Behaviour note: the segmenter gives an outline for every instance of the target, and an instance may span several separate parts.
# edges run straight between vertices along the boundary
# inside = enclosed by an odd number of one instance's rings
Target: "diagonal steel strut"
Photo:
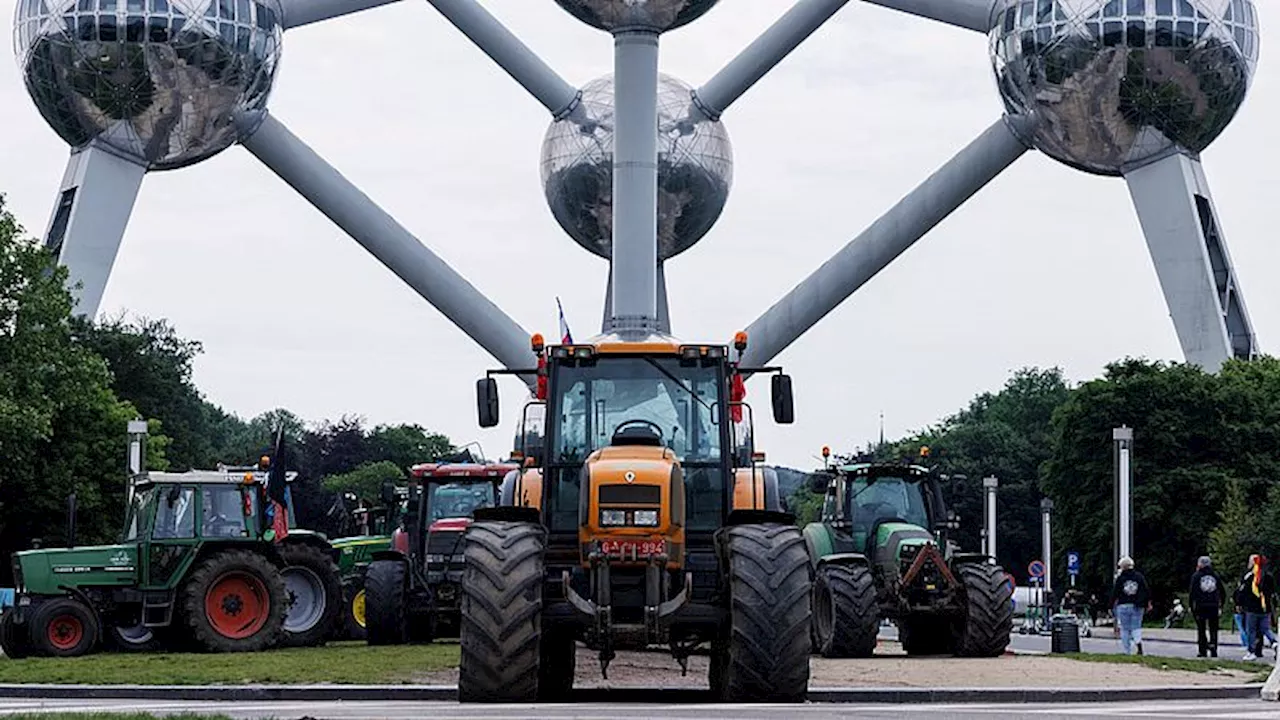
[[[746,329],[750,340],[743,362],[747,366],[765,365],[997,176],[1028,150],[1008,125],[1022,120],[1006,117],[994,124],[761,316]]]
[[[991,29],[991,14],[993,7],[993,0],[865,0],[870,3],[959,27],[985,33]]]
[[[282,25],[285,30],[331,19],[397,2],[399,0],[280,0],[283,13]]]
[[[526,368],[532,364],[528,333],[452,268],[418,240],[274,117],[266,115],[259,126],[241,142],[246,149],[335,223],[507,368]]]

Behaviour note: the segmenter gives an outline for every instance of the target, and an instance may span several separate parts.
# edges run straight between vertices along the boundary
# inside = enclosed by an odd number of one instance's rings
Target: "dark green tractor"
[[[857,462],[829,467],[813,475],[810,489],[825,496],[821,520],[805,527],[804,534],[815,572],[812,629],[815,647],[825,657],[867,657],[874,652],[880,621],[885,618],[897,624],[903,649],[910,655],[952,654],[970,657],[988,657],[1003,654],[1012,631],[1012,579],[987,555],[962,552],[946,535],[958,526],[955,516],[947,511],[940,484],[927,467],[909,464]]]

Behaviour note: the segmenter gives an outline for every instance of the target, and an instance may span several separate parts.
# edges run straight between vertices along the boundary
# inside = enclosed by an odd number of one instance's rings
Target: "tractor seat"
[[[610,445],[615,446],[661,446],[662,438],[653,428],[645,425],[636,424],[623,427],[614,433]]]

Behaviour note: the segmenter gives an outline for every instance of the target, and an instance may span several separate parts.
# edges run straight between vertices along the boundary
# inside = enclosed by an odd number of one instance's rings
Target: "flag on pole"
[[[559,314],[559,325],[561,336],[561,344],[573,344],[572,336],[568,325],[564,315],[562,306],[559,298],[557,296],[556,300]]]
[[[287,509],[288,499],[286,488],[287,482],[285,470],[284,448],[285,444],[284,427],[282,422],[277,432],[270,457],[270,462],[266,487],[266,493],[271,503],[271,514],[272,528],[277,542],[287,537],[288,531]]]

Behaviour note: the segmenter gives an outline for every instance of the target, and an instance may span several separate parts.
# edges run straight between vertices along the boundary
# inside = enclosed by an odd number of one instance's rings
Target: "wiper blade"
[[[704,401],[689,387],[678,377],[672,373],[667,369],[650,357],[642,357],[646,362],[656,368],[689,394],[694,400],[707,409],[709,413],[714,413],[713,409]]]

